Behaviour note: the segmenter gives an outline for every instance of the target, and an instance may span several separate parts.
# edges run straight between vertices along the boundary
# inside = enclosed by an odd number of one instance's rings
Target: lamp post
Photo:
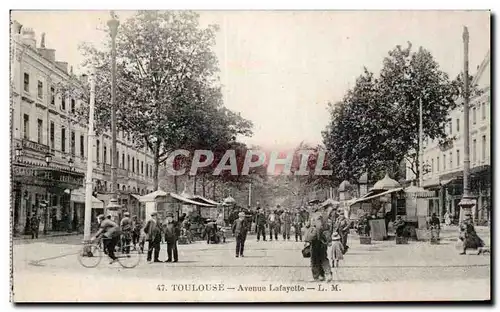
[[[117,164],[118,160],[117,156],[116,123],[116,62],[116,39],[119,23],[113,11],[110,12],[111,18],[107,23],[109,28],[112,41],[111,56],[112,67],[111,94],[111,129],[112,135],[111,158],[111,198],[107,207],[108,212],[110,212],[116,217],[117,210],[120,208],[117,198]]]
[[[459,204],[460,208],[460,222],[462,222],[465,215],[470,214],[472,207],[476,204],[470,194],[469,180],[470,174],[470,165],[469,126],[469,67],[468,53],[469,37],[468,28],[464,26],[463,34],[464,52],[464,88],[463,92],[464,102],[463,106],[464,116],[464,160],[463,193],[462,198]]]

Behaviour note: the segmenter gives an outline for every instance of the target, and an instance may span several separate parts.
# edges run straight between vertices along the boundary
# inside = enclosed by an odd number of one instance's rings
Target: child
[[[336,232],[335,231],[332,235],[332,240],[330,249],[330,253],[329,255],[332,260],[332,268],[336,268],[336,270],[339,266],[339,260],[343,260],[343,256],[344,248],[342,244],[340,235]]]

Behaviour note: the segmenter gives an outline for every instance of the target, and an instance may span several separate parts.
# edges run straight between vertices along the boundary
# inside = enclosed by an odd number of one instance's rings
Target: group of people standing
[[[263,241],[266,241],[266,228],[269,228],[269,238],[271,242],[273,239],[278,240],[278,235],[282,233],[283,240],[290,240],[292,226],[294,228],[295,238],[296,241],[302,241],[302,230],[304,223],[304,216],[299,212],[293,214],[287,209],[281,212],[280,205],[277,205],[276,210],[271,210],[268,216],[259,206],[257,209],[257,213],[254,220],[257,234],[257,241],[260,241],[261,235]]]

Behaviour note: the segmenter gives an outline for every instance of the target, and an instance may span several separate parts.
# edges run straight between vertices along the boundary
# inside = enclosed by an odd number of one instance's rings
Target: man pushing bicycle
[[[97,219],[99,226],[99,230],[91,240],[94,241],[102,236],[103,239],[104,249],[106,253],[112,260],[110,263],[111,264],[117,261],[117,258],[114,253],[115,252],[115,248],[120,239],[121,234],[120,227],[116,223],[111,220],[106,218],[102,214],[97,217]]]

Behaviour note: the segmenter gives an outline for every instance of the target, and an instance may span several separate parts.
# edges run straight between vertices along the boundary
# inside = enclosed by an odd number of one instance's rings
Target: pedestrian
[[[119,226],[113,221],[109,219],[105,219],[104,215],[100,214],[97,218],[99,225],[99,229],[97,233],[91,239],[91,241],[94,241],[102,236],[102,239],[106,253],[112,260],[110,263],[111,264],[117,261],[117,258],[114,253],[116,245],[119,241],[121,233]]]
[[[173,257],[173,262],[178,262],[178,256],[177,241],[180,234],[180,229],[177,223],[173,218],[173,213],[169,212],[167,215],[165,224],[164,228],[165,236],[165,240],[167,244],[167,258],[166,262],[172,262],[172,255]]]
[[[429,224],[431,232],[431,241],[435,242],[439,241],[440,229],[440,221],[438,217],[437,219],[436,213],[433,213],[430,221]]]
[[[40,218],[38,216],[35,211],[32,216],[31,221],[30,227],[31,229],[31,233],[32,239],[38,239],[39,231]]]
[[[132,243],[135,249],[137,245],[140,241],[141,231],[142,226],[142,222],[138,219],[137,215],[133,215],[135,216],[132,216]]]
[[[400,215],[399,214],[396,218],[396,219],[393,224],[394,229],[395,227],[396,237],[400,238],[405,236],[406,224],[407,223],[403,220],[402,219]]]
[[[236,257],[244,257],[244,247],[247,234],[248,230],[248,224],[246,220],[245,219],[245,213],[241,211],[238,215],[238,219],[235,220],[232,227],[232,232],[236,239]]]
[[[209,244],[212,242],[216,242],[216,226],[217,226],[215,221],[209,218],[208,218],[205,226],[204,233],[207,237],[207,244]]]
[[[478,250],[478,255],[482,253],[485,245],[482,239],[478,236],[472,223],[472,218],[470,214],[466,214],[463,222],[460,226],[460,234],[459,238],[462,242],[463,246],[461,255],[465,255],[467,249],[474,249]]]
[[[333,231],[335,231],[340,235],[342,244],[344,248],[344,253],[346,253],[348,249],[347,241],[350,228],[350,225],[347,220],[344,214],[340,214],[337,218],[336,222],[335,222]]]
[[[260,239],[261,234],[264,242],[265,240],[266,242],[266,235],[265,231],[266,223],[266,218],[263,211],[259,206],[257,209],[257,214],[255,218],[255,221],[257,229],[257,241],[261,240]]]
[[[130,216],[129,212],[125,212],[123,217],[120,223],[120,227],[122,234],[122,247],[123,251],[127,254],[130,253],[130,245],[132,237],[132,221],[130,220]]]
[[[283,232],[283,240],[289,240],[290,238],[290,234],[292,222],[292,218],[287,208],[284,213],[280,216]]]
[[[444,216],[445,221],[445,225],[450,226],[452,222],[451,220],[451,216],[449,212],[447,211]]]
[[[311,247],[311,254],[310,261],[311,269],[314,281],[323,281],[326,279],[329,283],[332,279],[331,270],[327,252],[331,236],[326,228],[322,215],[317,213],[312,215],[310,220],[306,225],[306,231],[305,240]]]
[[[301,215],[298,212],[295,216],[293,224],[294,228],[296,243],[300,237],[300,239],[301,243],[302,241],[302,229],[303,223]]]
[[[151,212],[151,219],[148,220],[144,229],[147,236],[148,246],[147,261],[150,262],[154,251],[154,258],[153,262],[157,263],[161,262],[159,259],[159,255],[161,247],[161,228],[159,223],[158,218],[157,212]]]
[[[339,260],[343,260],[344,248],[341,241],[341,237],[336,231],[332,234],[330,246],[331,245],[329,252],[329,255],[332,260],[332,268],[337,268],[339,264]]]
[[[273,234],[274,232],[274,237],[277,242],[278,238],[278,230],[277,228],[278,224],[277,220],[278,218],[273,210],[270,214],[268,218],[269,232],[271,242],[273,239]]]
[[[186,237],[188,243],[192,243],[191,226],[191,224],[189,216],[187,216],[183,219],[182,224],[182,228]]]

